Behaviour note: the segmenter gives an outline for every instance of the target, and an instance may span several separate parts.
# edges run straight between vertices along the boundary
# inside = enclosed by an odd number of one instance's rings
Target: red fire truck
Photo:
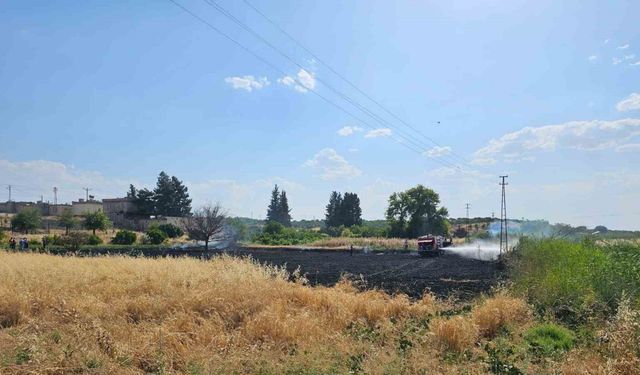
[[[452,243],[452,239],[447,239],[442,236],[437,236],[429,234],[429,235],[418,237],[418,254],[422,256],[430,256],[434,255],[437,256],[442,255],[444,247],[449,247]]]

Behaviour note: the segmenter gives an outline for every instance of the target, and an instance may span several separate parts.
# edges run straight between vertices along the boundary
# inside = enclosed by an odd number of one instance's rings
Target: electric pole
[[[8,202],[12,202],[11,201],[12,185],[7,185],[8,193]]]
[[[58,189],[57,187],[53,187],[54,199],[54,205],[57,206],[57,195]]]
[[[466,212],[467,224],[469,221],[469,214],[470,204],[468,203],[464,204],[466,205]]]
[[[91,189],[86,187],[82,189],[85,190],[86,194],[86,200],[88,203],[89,199],[89,191],[93,189]]]
[[[506,207],[506,202],[505,187],[509,184],[504,181],[509,175],[505,175],[503,176],[499,176],[501,180],[500,184],[502,188],[501,197],[501,208],[500,231],[500,256],[504,252],[508,251],[508,227]]]

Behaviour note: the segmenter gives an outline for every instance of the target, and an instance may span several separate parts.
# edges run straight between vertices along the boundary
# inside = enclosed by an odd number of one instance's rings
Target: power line
[[[426,147],[407,134],[403,131],[376,114],[347,95],[337,89],[320,78],[313,77],[337,95],[382,125],[390,127],[397,131],[402,138],[421,149],[426,149]],[[214,0],[204,0],[204,2],[235,23],[243,29],[261,41],[281,56],[289,61],[300,69],[306,71],[305,67],[299,63],[289,55],[277,47],[253,29],[244,23],[223,7]],[[455,168],[460,168],[449,161],[442,161],[448,165]],[[302,84],[302,87],[309,89],[306,85]]]
[[[362,95],[395,119],[399,121],[417,134],[423,137],[438,147],[443,147],[442,145],[409,123],[405,121],[399,116],[387,108],[348,79],[337,71],[331,66],[325,62],[302,43],[281,27],[274,21],[261,11],[248,0],[243,0],[245,4],[251,8],[290,40],[292,41],[330,71]],[[451,154],[458,157],[466,164],[469,164],[466,159],[452,151]],[[214,0],[204,0],[208,2]]]
[[[252,50],[225,33],[209,22],[174,0],[167,0],[169,1],[199,21],[225,38],[238,46],[277,72],[283,75],[288,75],[284,71]],[[357,121],[371,129],[376,130],[378,129],[376,128],[344,108],[319,93],[313,88],[307,86],[296,77],[291,77],[297,84],[311,92],[329,104],[335,107]],[[415,148],[396,137],[396,139],[400,144],[417,153],[422,155],[423,150]],[[452,166],[451,162],[446,164],[443,160],[433,159],[434,161],[444,165]],[[456,167],[461,170],[458,166],[452,165]]]

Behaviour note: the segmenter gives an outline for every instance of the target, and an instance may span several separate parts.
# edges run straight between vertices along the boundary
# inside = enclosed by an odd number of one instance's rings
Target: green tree
[[[155,197],[154,192],[149,190],[145,188],[137,191],[134,201],[134,205],[136,206],[137,213],[141,215],[147,216],[156,215],[155,201]]]
[[[157,181],[156,188],[153,190],[156,210],[157,215],[162,215],[169,216],[167,213],[171,211],[174,204],[173,192],[174,192],[172,184],[171,179],[168,174],[163,171],[159,174]]]
[[[279,222],[279,209],[280,195],[278,185],[276,184],[273,189],[271,195],[271,199],[268,208],[266,218],[267,223],[272,221]]]
[[[129,188],[129,192],[127,193],[127,197],[132,198],[136,198],[137,196],[137,191],[134,185],[132,184],[130,184]]]
[[[288,200],[285,191],[281,191],[278,206],[278,220],[283,226],[287,227],[291,227],[291,220],[290,209],[288,204]]]
[[[70,230],[76,226],[78,225],[78,221],[75,217],[72,212],[70,208],[65,208],[61,213],[58,220],[60,224],[64,226],[65,228],[65,234],[68,235]]]
[[[329,202],[326,207],[325,218],[325,226],[328,228],[338,228],[341,224],[341,218],[340,218],[342,203],[342,198],[341,194],[336,191],[333,191],[330,196]]]
[[[427,188],[422,185],[419,185],[406,191],[398,193],[393,193],[389,198],[389,205],[386,212],[386,217],[390,227],[390,234],[393,236],[410,237],[417,237],[426,233],[441,234],[447,234],[448,223],[446,219],[448,212],[445,207],[437,208],[440,202],[439,195],[431,189]]]
[[[169,212],[169,216],[176,216],[181,217],[189,215],[191,212],[191,206],[192,200],[189,198],[188,189],[179,179],[172,175],[171,183],[173,190],[173,204]]]
[[[110,220],[107,216],[101,209],[97,211],[92,213],[85,214],[84,219],[84,227],[87,229],[92,230],[93,235],[95,235],[96,230],[105,230],[109,228],[111,224]]]
[[[362,225],[362,220],[361,215],[362,213],[360,205],[360,199],[356,193],[352,193],[346,192],[342,199],[342,203],[340,207],[340,212],[341,222],[340,224],[346,227],[351,227],[355,225]]]
[[[188,189],[177,177],[173,176],[171,177],[163,171],[159,174],[154,194],[157,214],[167,216],[176,216],[180,217],[189,215],[191,212],[191,204],[192,200],[189,198]]]
[[[12,218],[11,223],[11,227],[18,230],[24,232],[26,235],[30,231],[40,227],[42,224],[42,219],[40,211],[36,208],[29,207],[24,209]]]

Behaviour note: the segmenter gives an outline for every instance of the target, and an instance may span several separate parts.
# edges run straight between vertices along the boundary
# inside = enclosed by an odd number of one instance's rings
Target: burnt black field
[[[357,252],[352,255],[343,251],[324,251],[281,249],[236,249],[225,253],[241,257],[250,257],[263,264],[281,266],[292,272],[299,268],[308,280],[310,285],[319,285],[332,286],[345,274],[356,282],[361,289],[380,289],[392,294],[403,293],[418,299],[427,289],[439,297],[452,296],[463,300],[471,298],[483,292],[487,292],[498,282],[500,275],[495,262],[478,260],[459,256],[448,251],[438,257],[420,257],[415,254],[384,252],[386,253],[367,253]]]

